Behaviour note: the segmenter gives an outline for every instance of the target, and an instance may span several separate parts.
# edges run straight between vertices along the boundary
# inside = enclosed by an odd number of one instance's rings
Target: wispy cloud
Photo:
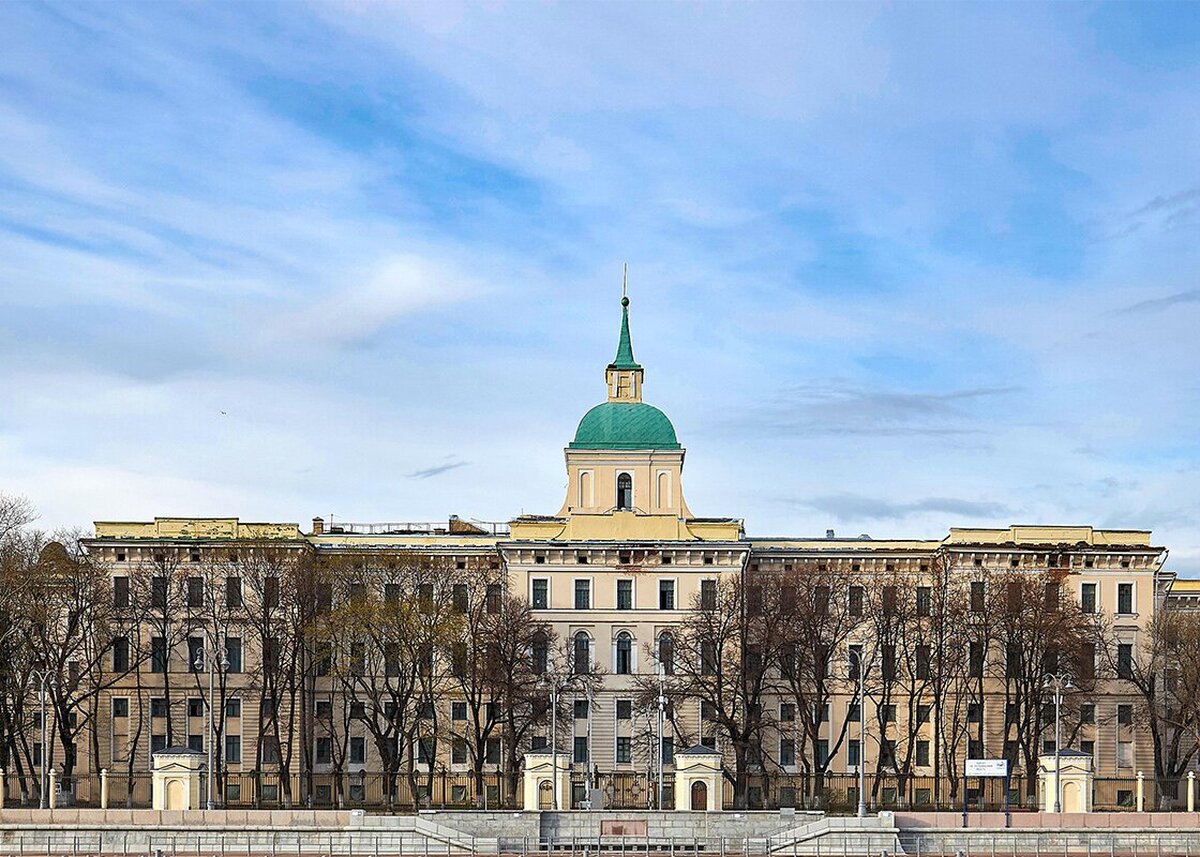
[[[874,497],[846,493],[788,500],[791,504],[826,514],[839,521],[855,521],[866,520],[899,522],[920,514],[936,513],[945,515],[951,518],[985,519],[998,522],[1002,518],[1011,514],[1011,510],[1004,504],[992,501],[944,497],[929,497],[906,501],[890,501]]]
[[[417,470],[406,474],[407,478],[423,480],[431,478],[467,465],[467,461],[451,461]]]
[[[1154,298],[1136,302],[1116,310],[1117,313],[1125,314],[1148,313],[1163,310],[1181,304],[1200,303],[1200,289],[1195,289],[1158,298]]]
[[[973,412],[974,407],[990,399],[1018,392],[1018,387],[1004,386],[954,390],[945,393],[915,392],[865,388],[843,383],[828,383],[821,385],[804,385],[793,387],[776,397],[740,413],[726,423],[728,428],[755,433],[807,436],[820,435],[936,436],[973,434],[988,431],[987,427]]]

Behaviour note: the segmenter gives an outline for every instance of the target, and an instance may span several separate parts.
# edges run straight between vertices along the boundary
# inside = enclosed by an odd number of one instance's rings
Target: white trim
[[[1136,580],[1118,580],[1116,583],[1116,598],[1113,609],[1116,616],[1129,617],[1136,617],[1138,613],[1137,584]],[[1130,611],[1125,613],[1119,612],[1120,608],[1120,595],[1121,587],[1127,584],[1130,588]]]
[[[655,609],[661,611],[665,609],[680,610],[681,594],[679,577],[673,576],[663,577],[661,576],[657,578]],[[661,584],[665,581],[671,582],[672,586],[673,600],[673,608],[661,608]]]
[[[572,578],[571,602],[571,609],[576,610],[591,610],[596,609],[595,602],[595,579],[593,575],[582,577],[576,577]],[[585,608],[578,608],[576,601],[576,584],[580,581],[585,581],[588,585],[588,606]]]
[[[553,596],[551,578],[548,576],[535,576],[531,575],[529,578],[528,596],[531,609],[551,609],[553,604]],[[545,608],[540,608],[534,607],[534,595],[533,591],[534,587],[534,581],[542,581],[543,579],[546,583],[546,604]]]
[[[614,598],[613,609],[623,612],[631,612],[638,608],[637,595],[637,580],[635,576],[617,574],[614,579]],[[619,606],[619,585],[621,581],[626,581],[630,583],[631,596],[630,603],[628,610]]]

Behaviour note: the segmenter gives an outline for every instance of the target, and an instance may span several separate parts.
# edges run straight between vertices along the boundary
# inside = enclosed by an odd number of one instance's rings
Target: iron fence
[[[380,772],[318,773],[285,776],[251,771],[223,773],[213,785],[214,806],[228,808],[357,808],[408,813],[420,809],[520,809],[522,804],[521,781],[505,773],[403,772],[393,777]],[[724,781],[724,807],[763,810],[787,808],[822,810],[831,814],[854,814],[858,803],[858,776],[851,773],[818,774],[747,774],[740,788],[728,775]],[[959,811],[965,803],[970,811],[997,811],[1005,809],[1005,780],[998,778],[956,779],[886,774],[867,774],[864,801],[867,810]],[[654,809],[656,785],[653,775],[626,771],[599,772],[589,781],[583,772],[570,772],[571,807],[582,808],[596,788],[604,807],[615,809]],[[145,771],[115,771],[108,775],[108,805],[113,808],[146,808],[152,804],[152,773]],[[1093,809],[1097,811],[1132,811],[1137,809],[1137,777],[1104,777],[1093,780]],[[1171,811],[1187,809],[1187,777],[1159,780],[1147,776],[1142,782],[1144,811]],[[88,772],[58,782],[58,806],[96,807],[100,802],[100,775]],[[36,807],[41,802],[37,772],[4,776],[2,805]],[[1013,811],[1035,810],[1042,804],[1038,780],[1017,773],[1008,780],[1007,806]],[[662,783],[662,809],[675,808],[674,774],[667,772]],[[207,797],[208,786],[202,777],[201,798]],[[1193,802],[1200,807],[1200,793]]]

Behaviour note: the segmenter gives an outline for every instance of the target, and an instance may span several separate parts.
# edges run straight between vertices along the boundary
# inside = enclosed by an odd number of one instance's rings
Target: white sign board
[[[965,775],[969,777],[1004,777],[1008,775],[1008,759],[967,759],[965,769]]]

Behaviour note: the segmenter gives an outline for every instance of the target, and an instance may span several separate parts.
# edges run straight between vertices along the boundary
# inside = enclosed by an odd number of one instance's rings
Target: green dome
[[[590,409],[581,420],[574,439],[568,446],[575,449],[680,449],[673,426],[665,414],[653,406],[639,402],[605,402]]]

